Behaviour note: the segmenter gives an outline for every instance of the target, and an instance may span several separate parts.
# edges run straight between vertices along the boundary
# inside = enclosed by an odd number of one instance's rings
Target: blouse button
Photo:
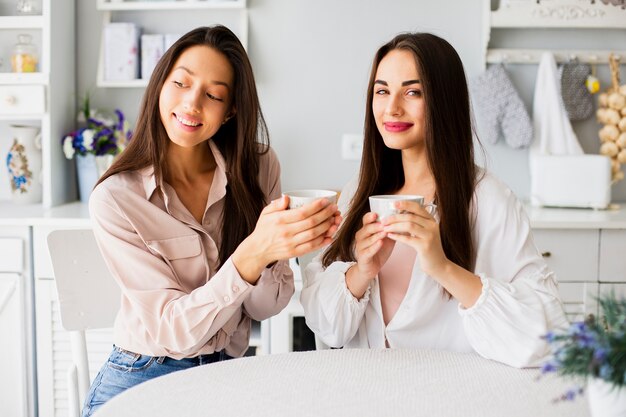
[[[237,286],[233,286],[232,289],[233,292],[236,293],[240,290],[239,289]]]
[[[229,302],[230,301],[230,297],[226,296],[224,296],[223,299],[225,302]]]

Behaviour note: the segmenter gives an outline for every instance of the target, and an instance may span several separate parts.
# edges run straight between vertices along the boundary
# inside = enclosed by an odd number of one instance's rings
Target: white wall
[[[347,180],[358,171],[358,162],[340,159],[341,134],[362,132],[366,87],[371,60],[376,48],[401,31],[429,31],[446,38],[459,52],[469,77],[479,74],[482,69],[482,2],[477,0],[448,0],[439,2],[424,0],[249,0],[249,52],[254,67],[263,109],[270,129],[271,141],[281,160],[283,189],[318,187],[340,189]],[[101,16],[95,9],[95,0],[78,0],[78,91],[82,94],[90,88],[94,92],[93,103],[108,108],[121,107],[134,121],[143,90],[96,89],[95,83]],[[562,48],[623,49],[624,31],[578,31],[560,32],[533,29],[492,33],[492,43],[496,46],[518,46]],[[526,150],[513,150],[501,142],[495,145],[484,144],[488,155],[488,166],[524,199],[530,194]],[[530,112],[537,66],[510,65],[508,69]],[[155,27],[173,25],[183,31],[194,17],[194,25],[215,23],[194,16],[179,15],[167,18],[145,20],[145,24]],[[596,121],[590,120],[575,125],[584,148],[588,153],[597,153]],[[626,180],[613,190],[614,201],[626,200]],[[608,70],[599,67],[598,74],[606,87],[609,80]],[[226,21],[227,15],[219,15],[216,19]]]

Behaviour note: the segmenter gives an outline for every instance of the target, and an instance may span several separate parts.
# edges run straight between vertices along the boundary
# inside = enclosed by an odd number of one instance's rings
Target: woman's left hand
[[[421,269],[427,274],[434,277],[439,275],[445,268],[449,262],[442,248],[439,225],[435,218],[427,210],[427,209],[418,203],[409,201],[397,201],[394,206],[403,213],[386,217],[382,222],[385,231],[390,239],[400,242],[410,246],[416,250]]]

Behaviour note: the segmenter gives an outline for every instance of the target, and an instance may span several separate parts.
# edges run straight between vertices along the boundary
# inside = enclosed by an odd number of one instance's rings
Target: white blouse
[[[556,279],[534,244],[528,219],[522,206],[511,191],[491,174],[485,173],[476,188],[471,211],[474,219],[472,235],[477,254],[475,272],[480,278],[483,286],[481,295],[471,308],[463,309],[457,300],[444,297],[440,285],[422,271],[416,257],[408,290],[398,310],[386,327],[383,320],[378,277],[372,280],[364,296],[358,301],[346,287],[345,273],[354,262],[335,262],[324,269],[319,255],[305,269],[301,301],[304,308],[307,325],[329,346],[355,348],[384,348],[386,339],[390,348],[428,348],[463,352],[474,351],[484,357],[517,367],[539,366],[550,352],[547,343],[540,337],[551,329],[564,327],[568,325],[559,296]],[[339,203],[341,213],[347,213],[348,205],[358,184],[353,180],[343,190]]]

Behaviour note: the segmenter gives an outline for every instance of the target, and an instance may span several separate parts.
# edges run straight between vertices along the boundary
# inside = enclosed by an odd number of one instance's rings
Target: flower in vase
[[[76,155],[84,156],[88,154],[92,154],[96,156],[112,155],[114,156],[120,153],[124,149],[131,138],[132,134],[129,124],[121,110],[116,109],[113,116],[90,108],[88,95],[83,104],[83,108],[79,114],[78,121],[86,125],[77,130],[66,135],[62,140],[63,151],[67,159],[71,159]]]
[[[552,358],[542,366],[542,373],[555,372],[560,375],[571,377],[580,381],[580,385],[574,387],[562,395],[558,400],[571,400],[584,392],[582,386],[588,378],[597,378],[617,388],[626,387],[626,299],[617,297],[612,293],[597,298],[600,306],[600,317],[590,315],[585,320],[572,323],[568,328],[550,332],[543,336],[552,349]]]

